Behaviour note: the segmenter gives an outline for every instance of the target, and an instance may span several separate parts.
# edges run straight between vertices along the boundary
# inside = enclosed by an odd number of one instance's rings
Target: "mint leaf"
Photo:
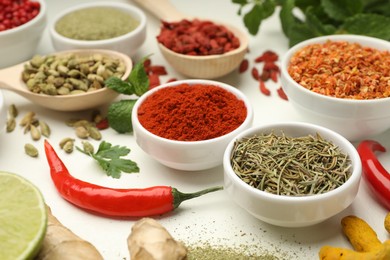
[[[336,20],[337,21],[343,21],[349,17],[362,12],[363,10],[363,5],[362,0],[321,0],[321,3],[324,10],[328,15],[330,17]]]
[[[265,0],[260,3],[254,4],[252,8],[249,12],[245,14],[243,19],[244,23],[248,30],[250,34],[255,35],[257,34],[260,27],[262,21],[267,18],[271,16],[274,13],[276,5],[276,2],[272,0]]]
[[[347,19],[341,28],[347,32],[347,33],[365,35],[379,38],[390,41],[390,18],[382,15],[374,14],[359,14],[354,16]]]
[[[111,104],[108,109],[108,113],[107,118],[109,122],[110,127],[111,127],[119,133],[123,133],[132,132],[133,127],[132,129],[131,115],[133,107],[136,101],[137,100],[133,100],[129,99],[131,100],[122,100]]]
[[[322,21],[318,16],[317,18],[317,13],[315,9],[312,7],[308,7],[305,13],[306,17],[306,23],[314,35],[319,36],[327,35],[332,34],[336,32],[336,28],[332,25],[328,25],[323,23],[323,19]]]
[[[290,47],[300,42],[311,38],[316,37],[316,36],[312,31],[307,24],[294,24],[290,29],[289,45]]]
[[[293,10],[295,6],[295,0],[287,0],[283,2],[279,16],[284,34],[288,37],[290,36],[290,29],[292,25],[298,22],[293,14]]]
[[[143,94],[148,90],[150,82],[147,74],[144,68],[144,64],[145,60],[150,56],[146,56],[138,62],[136,63],[129,76],[127,80],[132,86],[133,88],[133,94],[137,94],[135,95],[140,96]]]
[[[128,82],[121,79],[117,77],[109,77],[105,82],[105,84],[107,87],[112,89],[119,93],[131,95],[134,94],[134,87]]]

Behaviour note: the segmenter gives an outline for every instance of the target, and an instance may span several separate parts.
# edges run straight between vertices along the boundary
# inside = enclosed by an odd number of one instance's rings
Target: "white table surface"
[[[371,197],[363,180],[358,194],[353,204],[338,215],[320,224],[305,228],[284,228],[268,225],[253,217],[231,201],[224,190],[185,202],[175,211],[157,218],[171,233],[174,237],[190,245],[203,240],[212,244],[234,246],[245,244],[260,252],[270,251],[286,259],[317,259],[320,246],[327,245],[351,247],[341,231],[340,221],[343,216],[353,214],[366,220],[374,229],[381,240],[390,239],[384,228],[383,221],[387,211]],[[101,185],[120,188],[145,187],[156,185],[170,185],[184,192],[192,192],[208,187],[223,184],[223,170],[221,166],[208,170],[196,172],[183,172],[165,167],[151,158],[138,147],[132,134],[119,134],[111,129],[102,132],[104,140],[114,144],[125,145],[131,149],[129,158],[137,162],[141,170],[139,174],[123,174],[120,179],[114,179],[106,176],[93,160],[76,151],[69,155],[58,149],[58,144],[61,139],[69,136],[74,137],[74,130],[64,124],[69,118],[90,117],[90,112],[67,113],[46,110],[11,92],[3,91],[7,105],[14,103],[22,115],[30,110],[36,112],[38,118],[47,122],[52,129],[51,141],[73,176],[78,178]],[[136,219],[116,219],[90,214],[68,203],[59,196],[51,180],[43,148],[43,139],[34,143],[40,151],[39,158],[31,158],[25,155],[23,147],[25,143],[32,141],[29,135],[24,135],[19,125],[13,133],[0,132],[0,170],[17,173],[30,180],[39,187],[56,217],[76,234],[94,244],[106,259],[130,259],[126,240]],[[230,74],[217,80],[233,85],[247,94],[255,109],[254,126],[270,122],[291,121],[307,121],[295,112],[290,103],[279,98],[276,92],[279,84],[267,83],[272,92],[271,96],[265,96],[261,94],[249,71],[242,75],[235,71]],[[210,18],[233,24],[246,31],[242,22],[242,18],[237,15],[238,5],[233,4],[230,0],[171,0],[177,9],[186,13],[204,18]],[[258,35],[250,38],[250,51],[246,56],[251,62],[264,51],[270,49],[282,55],[288,50],[288,41],[282,33],[278,15],[264,22]],[[152,54],[152,63],[156,65],[166,65],[169,76],[161,77],[162,83],[172,77],[186,79],[181,75],[177,74],[166,62],[158,50],[155,38],[159,30],[159,21],[147,12],[148,19],[147,40],[133,59],[136,61],[145,55]],[[47,2],[49,23],[58,11],[83,2],[93,2],[85,0],[57,0]],[[54,51],[46,28],[36,53],[46,54]],[[373,137],[390,150],[390,131]],[[380,159],[386,168],[390,170],[390,153],[380,154]],[[103,113],[107,107],[101,107]],[[121,2],[134,3],[130,0]],[[76,144],[81,145],[80,140]]]

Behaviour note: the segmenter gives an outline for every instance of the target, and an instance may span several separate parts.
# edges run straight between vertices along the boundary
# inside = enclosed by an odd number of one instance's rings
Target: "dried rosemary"
[[[234,171],[244,182],[260,190],[279,195],[298,196],[302,196],[325,193],[340,186],[347,181],[351,174],[352,166],[350,159],[347,154],[343,153],[338,146],[329,141],[322,138],[318,133],[314,136],[310,135],[298,137],[292,137],[286,136],[282,131],[279,136],[272,132],[271,133],[244,138],[235,142],[231,157],[231,164]]]

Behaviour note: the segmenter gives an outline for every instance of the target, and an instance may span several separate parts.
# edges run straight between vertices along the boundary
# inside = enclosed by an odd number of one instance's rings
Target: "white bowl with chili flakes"
[[[281,66],[281,74],[282,86],[292,105],[299,111],[306,121],[324,126],[338,132],[351,141],[358,141],[382,133],[390,128],[390,42],[372,37],[353,35],[331,35],[311,39],[297,44],[288,51],[283,58]]]
[[[12,66],[28,60],[34,55],[47,23],[47,15],[46,4],[44,0],[30,0],[21,2],[11,1],[5,2],[0,7],[0,15],[8,18],[0,18],[0,68],[4,68]],[[15,9],[19,9],[19,12]]]
[[[358,192],[361,178],[361,161],[356,149],[349,141],[339,134],[327,128],[313,124],[301,122],[282,122],[267,124],[253,127],[242,132],[228,144],[223,160],[224,174],[224,189],[232,200],[240,207],[256,218],[272,225],[286,227],[302,227],[311,226],[322,222],[340,213],[352,204]]]
[[[132,125],[137,144],[149,155],[162,164],[171,168],[187,171],[196,171],[208,169],[221,165],[224,151],[228,143],[238,134],[251,126],[253,119],[253,109],[247,97],[235,87],[216,81],[191,79],[193,80],[181,80],[161,85],[148,91],[137,100],[132,111]]]

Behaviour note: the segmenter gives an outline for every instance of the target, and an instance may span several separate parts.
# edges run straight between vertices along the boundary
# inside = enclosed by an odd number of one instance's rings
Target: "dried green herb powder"
[[[66,15],[56,23],[55,28],[58,33],[68,38],[80,40],[91,40],[89,41],[108,39],[120,36],[134,30],[139,25],[139,21],[137,20],[129,14],[116,8],[97,7],[75,11]]]
[[[245,260],[249,259],[254,260],[278,260],[279,258],[270,254],[266,253],[262,254],[252,254],[248,252],[249,250],[243,246],[240,248],[234,248],[218,246],[213,246],[207,244],[199,246],[193,246],[188,249],[188,260]]]

